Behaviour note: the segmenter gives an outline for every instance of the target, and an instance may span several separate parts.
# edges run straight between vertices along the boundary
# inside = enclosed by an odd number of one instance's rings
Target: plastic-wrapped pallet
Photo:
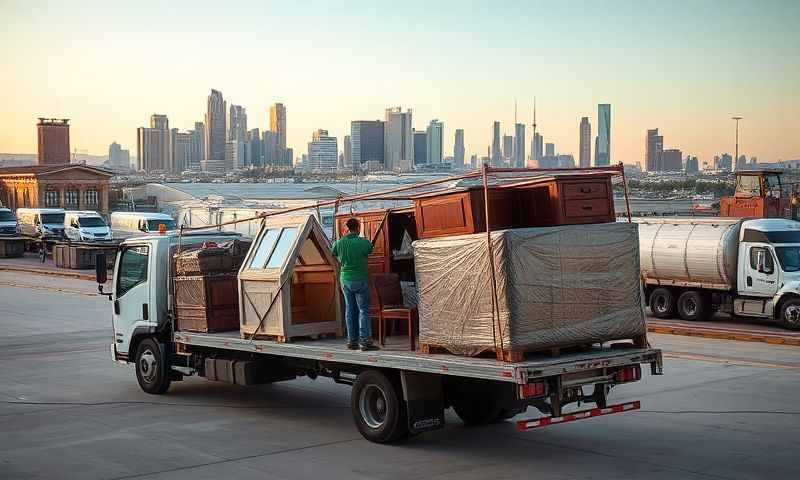
[[[492,319],[492,288],[485,233],[414,241],[414,251],[420,318],[420,343],[441,347],[458,354],[473,355],[495,347],[495,338],[499,347],[501,335],[505,350],[527,351],[629,338],[644,335],[646,331],[639,274],[639,246],[637,225],[628,223],[607,223],[503,230],[492,233],[499,307],[499,326]]]

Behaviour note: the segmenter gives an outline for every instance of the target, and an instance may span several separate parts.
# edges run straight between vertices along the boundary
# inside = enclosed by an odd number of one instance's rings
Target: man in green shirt
[[[346,323],[348,338],[348,349],[354,350],[360,347],[362,351],[377,350],[371,339],[371,322],[369,314],[370,306],[370,289],[368,281],[368,257],[374,247],[370,241],[359,236],[360,225],[358,219],[350,218],[346,223],[348,234],[335,242],[332,249],[333,254],[341,263],[340,276],[341,288],[344,296],[346,315]]]

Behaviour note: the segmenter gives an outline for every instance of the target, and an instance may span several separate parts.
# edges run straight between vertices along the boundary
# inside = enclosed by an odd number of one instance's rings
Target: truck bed
[[[174,334],[174,343],[228,350],[233,350],[340,363],[399,369],[427,373],[433,373],[525,384],[536,378],[639,363],[649,363],[659,369],[661,365],[661,351],[653,348],[613,348],[606,346],[598,346],[588,351],[552,356],[548,354],[534,355],[522,362],[508,363],[491,358],[469,357],[446,354],[426,354],[389,345],[383,350],[365,352],[347,349],[343,339],[304,340],[287,343],[265,340],[254,340],[242,339],[238,331],[219,333],[198,333],[181,331]]]

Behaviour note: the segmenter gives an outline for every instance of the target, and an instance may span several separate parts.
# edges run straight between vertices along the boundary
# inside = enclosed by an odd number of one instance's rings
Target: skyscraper
[[[454,158],[452,167],[456,169],[463,169],[465,165],[465,157],[464,134],[464,129],[455,129],[454,150],[453,158]]]
[[[427,131],[418,131],[414,129],[412,133],[413,137],[414,161],[414,166],[424,165],[428,164],[428,148],[427,137],[428,139]]]
[[[668,149],[663,151],[662,156],[662,167],[663,171],[677,172],[683,170],[682,159],[682,151],[678,149]]]
[[[130,154],[129,150],[122,149],[120,145],[115,141],[109,146],[108,163],[109,167],[116,169],[124,169],[126,170],[131,168],[130,161]]]
[[[491,166],[501,166],[501,149],[500,126],[500,122],[494,120],[493,124],[492,143],[490,156]]]
[[[207,112],[205,116],[205,130],[206,134],[205,149],[205,157],[202,163],[202,170],[207,171],[223,171],[227,168],[231,168],[233,165],[225,166],[226,121],[226,105],[221,92],[212,89],[207,101]]]
[[[595,155],[595,166],[608,166],[611,162],[610,146],[611,136],[611,109],[610,104],[598,104],[598,134],[596,138]]]
[[[543,136],[539,133],[537,131],[532,139],[531,149],[531,153],[533,160],[537,162],[540,161],[543,155]]]
[[[588,117],[582,117],[580,124],[579,131],[579,167],[584,168],[591,166],[591,125]]]
[[[137,128],[137,170],[143,170],[148,173],[153,172],[162,172],[166,173],[172,171],[172,156],[171,137],[167,115],[163,115],[153,114],[150,120],[150,128],[143,127]]]
[[[515,130],[513,158],[513,167],[518,168],[524,168],[525,166],[526,141],[525,136],[525,125],[522,123],[515,123]]]
[[[361,170],[372,171],[384,169],[384,122],[377,120],[372,121],[352,121],[350,139],[353,168]]]
[[[279,152],[278,139],[276,132],[270,130],[263,132],[263,149],[264,165],[273,167],[283,165],[283,157],[278,155]]]
[[[327,130],[319,129],[312,133],[312,140],[308,145],[308,164],[305,169],[312,171],[328,172],[337,170],[338,154],[337,141],[336,137],[329,136]]]
[[[555,154],[555,147],[554,143],[546,143],[545,146],[545,155],[548,156],[554,156]]]
[[[342,167],[348,170],[352,170],[353,163],[352,160],[352,143],[350,135],[345,135],[343,142],[343,163]]]
[[[280,150],[284,150],[287,148],[286,135],[286,107],[281,103],[276,103],[270,107],[270,130],[276,133],[278,146]]]
[[[170,130],[171,164],[171,172],[176,173],[180,173],[187,169],[191,162],[192,148],[192,134],[188,132],[184,133],[179,132],[177,128]]]
[[[645,170],[649,172],[655,172],[665,170],[662,157],[663,153],[663,136],[660,136],[657,128],[647,130],[646,137]]]
[[[234,105],[230,105],[228,121],[228,133],[227,140],[235,140],[244,141],[246,136],[247,128],[247,120],[246,109],[239,105]]]
[[[512,166],[513,158],[514,137],[510,135],[502,135],[502,162],[503,166]]]
[[[248,130],[245,142],[245,163],[249,166],[253,166],[258,167],[262,166],[262,149],[261,134],[259,128]]]
[[[201,166],[201,163],[205,157],[205,140],[206,142],[205,126],[203,122],[195,122],[195,128],[189,132],[192,134],[192,149],[191,160],[187,168],[194,170],[199,170]]]
[[[413,164],[412,112],[410,108],[404,113],[400,107],[386,109],[385,113],[384,144],[384,151],[385,169],[393,171],[411,171]]]
[[[70,164],[70,140],[68,119],[56,119],[38,118],[39,122],[37,126],[38,154],[37,160],[39,165],[58,164]]]
[[[427,160],[430,165],[439,165],[442,163],[443,151],[443,124],[436,119],[430,121],[430,123],[426,130],[427,136]]]

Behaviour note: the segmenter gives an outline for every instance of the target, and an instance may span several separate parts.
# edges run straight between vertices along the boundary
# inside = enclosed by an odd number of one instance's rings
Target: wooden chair
[[[373,284],[375,288],[378,305],[378,338],[381,346],[385,346],[385,320],[407,320],[410,348],[411,352],[415,350],[415,322],[418,316],[417,308],[405,306],[402,289],[398,275],[393,273],[377,273],[372,275]]]

